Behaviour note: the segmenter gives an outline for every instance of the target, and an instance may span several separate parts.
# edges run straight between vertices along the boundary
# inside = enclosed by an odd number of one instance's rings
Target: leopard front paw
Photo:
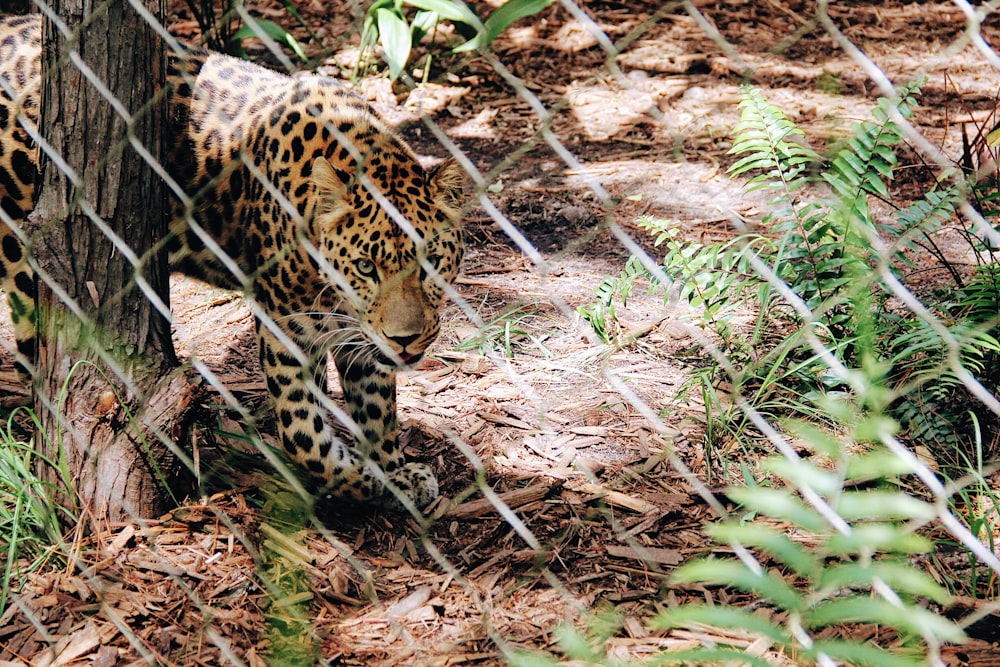
[[[388,482],[380,497],[376,500],[377,504],[388,509],[404,511],[406,506],[400,496],[405,496],[419,509],[427,506],[439,495],[439,488],[437,479],[429,466],[419,463],[407,463],[385,476]]]

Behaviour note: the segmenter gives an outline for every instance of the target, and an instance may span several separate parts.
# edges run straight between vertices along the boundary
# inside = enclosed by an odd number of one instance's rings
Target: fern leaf
[[[855,641],[835,639],[817,639],[811,649],[807,649],[804,654],[810,657],[815,657],[821,654],[833,659],[842,664],[858,665],[868,667],[924,667],[927,663],[922,652],[909,649],[910,655],[906,655],[907,649],[899,648],[893,651],[889,651],[871,643],[862,644]]]
[[[891,121],[892,101],[882,97],[871,113],[872,120],[854,124],[852,137],[831,163],[831,170],[825,176],[842,201],[859,200],[865,193],[888,197],[886,182],[892,179],[892,173],[899,161],[891,147],[903,141],[901,135],[895,124]],[[915,102],[913,96],[918,90],[916,84],[911,84],[901,91],[896,108],[904,117],[910,115]],[[853,191],[845,185],[853,186]]]
[[[737,629],[762,635],[781,645],[791,644],[791,638],[783,628],[772,621],[748,610],[712,605],[691,604],[664,610],[652,619],[651,625],[653,629],[661,631],[694,625],[699,626],[710,626]]]
[[[780,109],[766,101],[760,90],[744,85],[741,89],[741,118],[734,129],[734,142],[729,154],[742,156],[727,170],[730,175],[735,176],[754,171],[764,172],[752,176],[744,188],[749,192],[764,189],[776,189],[788,194],[800,187],[804,182],[801,176],[806,169],[819,162],[819,156],[804,143],[804,134]]]
[[[916,250],[916,239],[930,233],[955,216],[955,210],[963,198],[957,188],[952,187],[941,190],[933,190],[905,208],[897,210],[892,220],[885,224],[885,231],[896,237],[895,246],[895,260],[908,266],[916,266],[904,251],[909,250]]]

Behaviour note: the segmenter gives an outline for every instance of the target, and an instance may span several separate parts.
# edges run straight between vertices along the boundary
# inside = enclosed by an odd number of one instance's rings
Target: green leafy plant
[[[577,311],[585,321],[589,323],[602,342],[612,344],[619,340],[622,334],[616,312],[616,302],[620,301],[625,306],[635,287],[636,282],[640,280],[649,281],[649,290],[656,290],[658,283],[655,277],[645,268],[639,258],[631,256],[617,277],[607,276],[594,290],[597,299],[589,305],[578,307]]]
[[[999,310],[990,315],[976,311],[990,302],[989,294],[975,294],[983,283],[982,276],[976,276],[958,293],[957,318],[946,312],[938,312],[947,337],[958,345],[958,365],[951,362],[949,340],[940,331],[914,320],[900,320],[892,323],[893,336],[886,336],[884,347],[889,350],[894,369],[892,375],[900,386],[900,397],[893,406],[893,414],[905,428],[910,438],[918,442],[934,443],[938,457],[953,465],[981,470],[983,461],[993,457],[993,451],[984,451],[979,426],[980,419],[992,428],[998,417],[969,396],[958,373],[959,368],[995,387],[1000,383],[1000,342],[995,323],[989,324]],[[995,300],[993,306],[1000,306]]]
[[[852,134],[826,164],[815,152],[800,143],[804,134],[777,107],[766,101],[758,89],[743,87],[740,120],[735,129],[736,138],[730,152],[740,158],[728,171],[733,176],[755,173],[744,187],[748,192],[764,190],[776,193],[761,223],[782,238],[777,252],[770,259],[775,275],[787,283],[820,318],[834,340],[843,340],[853,329],[850,302],[842,297],[857,276],[870,273],[880,258],[872,244],[879,234],[868,204],[870,196],[889,199],[888,184],[898,163],[893,147],[901,142],[900,132],[891,119],[894,111],[907,118],[916,104],[917,85],[904,86],[895,100],[880,99],[870,120],[853,124]],[[802,196],[804,186],[829,185],[828,194],[819,198]],[[917,214],[924,211],[920,207],[909,212],[907,226],[916,228],[925,223]]]
[[[750,440],[780,449],[758,467],[740,464],[743,482],[726,492],[741,508],[732,520],[706,528],[711,536],[732,548],[735,558],[698,560],[676,570],[673,585],[721,586],[744,594],[748,607],[682,605],[657,615],[652,626],[661,631],[698,624],[749,631],[796,663],[920,665],[944,643],[962,641],[961,629],[927,606],[949,604],[949,589],[967,594],[979,583],[991,587],[996,575],[978,577],[972,540],[986,535],[997,502],[988,482],[991,438],[1000,419],[971,395],[972,378],[994,393],[1000,382],[1000,275],[994,249],[967,224],[961,227],[979,264],[972,274],[951,264],[934,239],[944,226],[963,222],[958,207],[968,192],[981,215],[993,217],[1000,184],[974,170],[968,184],[934,175],[925,194],[898,207],[889,188],[900,164],[896,154],[904,136],[896,121],[913,113],[918,88],[909,84],[892,99],[883,99],[826,158],[806,145],[803,132],[755,89],[745,87],[732,152],[737,158],[729,173],[747,178],[745,188],[772,195],[760,224],[766,235],[741,234],[726,243],[702,244],[682,240],[663,223],[641,224],[666,251],[655,272],[636,258],[598,287],[596,302],[580,311],[607,343],[628,342],[615,328],[615,314],[642,281],[693,306],[687,315],[711,333],[711,360],[682,391],[701,389],[709,440],[724,436],[741,446]],[[974,579],[937,582],[913,567],[913,558],[944,542],[967,549]],[[717,645],[657,657],[656,664],[768,663],[720,639]],[[947,498],[930,471],[902,444],[951,450],[957,467],[967,473]],[[921,252],[937,258],[955,284],[940,289],[904,288]],[[891,630],[891,641],[867,644],[851,641],[850,626],[869,623]],[[760,313],[753,327],[736,327],[731,314],[753,307]],[[970,528],[966,535],[941,506],[945,499]],[[874,216],[870,203],[877,198],[888,206],[891,214]],[[935,503],[927,502],[928,487],[935,488]]]
[[[706,529],[715,540],[735,546],[736,559],[706,558],[686,564],[672,573],[673,584],[727,586],[750,594],[771,610],[767,613],[732,607],[685,605],[665,611],[654,619],[653,626],[662,631],[698,623],[719,627],[743,629],[767,638],[778,651],[796,658],[796,664],[816,663],[825,658],[844,663],[870,665],[922,665],[929,650],[935,652],[943,642],[961,642],[964,635],[958,626],[926,607],[926,602],[946,606],[951,600],[947,590],[909,562],[912,556],[932,551],[932,543],[919,532],[939,515],[935,505],[905,492],[901,479],[918,472],[914,458],[901,456],[893,437],[898,425],[884,413],[894,393],[885,385],[886,367],[866,354],[862,367],[851,371],[852,399],[827,400],[821,408],[842,424],[839,436],[806,420],[785,420],[782,429],[811,454],[803,458],[789,451],[765,461],[762,470],[785,486],[730,488],[726,494],[742,508],[729,520]],[[737,647],[721,648],[691,650],[672,657],[694,664],[722,658],[747,659]],[[882,645],[851,640],[850,625],[872,623],[895,633],[895,639]]]
[[[320,643],[311,621],[313,597],[309,567],[312,557],[306,544],[308,519],[312,512],[311,499],[304,499],[299,494],[272,479],[263,489],[266,499],[263,510],[266,520],[260,524],[262,543],[258,575],[267,594],[264,601],[264,610],[267,621],[267,653],[271,663],[292,666],[317,665]]]
[[[760,235],[745,235],[726,243],[706,244],[679,239],[679,229],[671,226],[672,222],[644,216],[636,224],[654,237],[654,245],[663,250],[664,256],[655,274],[637,256],[630,257],[618,277],[607,276],[594,290],[597,300],[576,310],[589,323],[603,342],[610,344],[621,344],[623,333],[619,327],[615,307],[618,301],[625,307],[637,284],[645,285],[650,293],[662,291],[667,299],[673,298],[687,302],[698,310],[700,323],[725,323],[733,310],[754,294],[764,301],[768,300],[767,282],[754,273],[749,263],[750,256],[771,253],[771,239]],[[664,284],[660,276],[669,278],[669,284]]]
[[[849,365],[856,362],[859,301],[877,313],[872,349],[892,363],[888,375],[899,397],[891,409],[911,438],[957,448],[969,446],[973,420],[993,425],[995,417],[982,407],[970,412],[960,378],[959,367],[994,387],[1000,385],[1000,357],[997,353],[1000,289],[995,261],[985,262],[971,279],[951,264],[934,240],[937,231],[954,221],[963,190],[938,179],[922,197],[904,206],[894,206],[889,188],[899,161],[895,152],[903,137],[893,118],[909,116],[916,104],[917,86],[910,83],[892,100],[880,99],[868,120],[853,124],[851,135],[839,142],[826,159],[805,144],[804,133],[756,89],[744,86],[739,120],[731,152],[737,158],[728,172],[746,177],[745,190],[772,195],[759,225],[767,234],[744,232],[727,242],[707,244],[683,240],[665,221],[641,220],[639,224],[665,252],[656,274],[636,258],[629,259],[620,275],[606,278],[597,289],[594,303],[579,310],[604,342],[620,344],[629,342],[616,327],[616,310],[642,281],[693,306],[687,315],[715,335],[717,350],[706,372],[696,373],[677,395],[685,401],[695,387],[706,405],[709,436],[741,440],[748,420],[731,402],[718,394],[720,382],[769,417],[795,412],[825,421],[804,399],[813,394],[840,390],[818,351],[805,344],[805,333],[819,337],[831,357]],[[954,276],[955,288],[943,292],[944,298],[925,298],[924,305],[938,323],[903,312],[888,302],[892,292],[879,268],[886,264],[892,280],[905,280],[904,271],[917,267],[912,257],[929,251]],[[988,178],[970,187],[983,211],[991,211],[997,184]],[[755,308],[758,315],[751,329],[732,326],[732,315]],[[875,219],[868,202],[875,197],[895,208],[893,215]],[[989,249],[967,232],[977,256]],[[796,304],[780,293],[779,283],[799,300]],[[960,348],[957,367],[949,355],[954,344]],[[809,312],[809,327],[801,330],[803,312]],[[862,302],[854,297],[859,290],[869,294]],[[974,456],[959,450],[970,461]]]
[[[11,592],[17,590],[26,575],[48,562],[64,543],[60,520],[71,513],[70,509],[54,505],[52,497],[69,497],[69,473],[56,462],[47,462],[53,469],[61,471],[64,481],[63,492],[52,494],[49,485],[40,479],[35,472],[37,455],[31,444],[18,437],[17,419],[23,415],[28,422],[36,422],[36,417],[23,407],[11,414],[0,432],[0,553],[3,559],[2,581],[0,581],[0,615],[6,608]]]
[[[453,25],[460,41],[447,49],[452,53],[463,53],[486,47],[515,22],[538,13],[551,4],[555,0],[509,0],[482,19],[466,4],[457,0],[378,0],[369,7],[363,27],[359,65],[378,45],[389,68],[390,79],[395,80],[406,70],[413,48],[434,32],[441,21],[448,21]],[[424,68],[425,75],[429,71],[432,55],[428,52]]]
[[[244,58],[248,57],[242,45],[245,39],[265,37],[290,49],[301,61],[306,62],[308,58],[297,40],[280,25],[272,21],[253,18],[237,9],[238,0],[228,0],[220,4],[211,0],[186,0],[186,4],[199,26],[206,44],[213,50]],[[301,25],[309,29],[293,3],[289,0],[282,0],[282,4],[287,12]],[[245,24],[244,17],[249,17],[251,22]]]
[[[713,446],[723,441],[748,453],[746,443],[767,443],[750,414],[775,424],[790,414],[833,432],[850,431],[855,420],[872,418],[866,406],[847,422],[831,408],[830,398],[857,403],[860,393],[832,366],[856,366],[863,357],[880,369],[877,379],[888,397],[877,408],[901,427],[901,436],[915,445],[930,447],[932,456],[983,479],[985,463],[995,456],[997,416],[970,395],[966,386],[971,376],[994,390],[1000,383],[1000,275],[992,249],[967,228],[964,233],[977,257],[984,259],[972,275],[953,267],[934,241],[937,231],[954,223],[964,191],[973,193],[978,210],[991,216],[998,185],[990,178],[972,182],[967,190],[938,178],[918,200],[896,207],[889,188],[899,162],[895,152],[903,138],[894,118],[910,116],[918,89],[910,84],[894,100],[880,99],[869,120],[857,123],[826,159],[806,145],[803,132],[755,89],[744,87],[741,118],[731,152],[737,157],[729,173],[748,177],[745,188],[772,195],[760,225],[768,235],[741,234],[727,243],[703,244],[685,241],[661,222],[640,224],[666,252],[655,273],[634,257],[619,276],[607,278],[598,288],[596,303],[580,311],[606,342],[628,341],[614,329],[616,311],[642,281],[693,306],[689,316],[713,334],[713,357],[706,367],[693,374],[678,398],[697,390],[705,409],[707,459],[731,467],[729,450]],[[905,272],[918,266],[912,258],[928,251],[947,269],[955,284],[946,290],[919,292],[918,312],[890,302],[897,284],[907,280]],[[732,317],[742,306],[760,313],[752,328],[732,326]],[[875,218],[869,204],[874,197],[891,206],[894,214]],[[805,613],[790,597],[780,604],[785,613]],[[846,478],[828,488],[841,490],[856,481]],[[879,562],[902,558],[906,554],[879,554]],[[838,600],[833,608],[846,613],[850,604]],[[967,582],[952,582],[953,588],[968,593]],[[982,522],[968,511],[970,527]],[[787,647],[791,638],[786,633],[780,641]]]
[[[844,427],[838,435],[807,420],[787,420],[783,425],[805,456],[790,454],[768,458],[762,467],[769,482],[728,488],[725,495],[738,505],[726,520],[706,527],[706,532],[733,555],[697,558],[673,570],[668,581],[675,591],[693,586],[699,597],[718,588],[726,588],[729,604],[688,603],[671,606],[652,616],[646,625],[654,632],[667,633],[689,628],[712,637],[710,644],[660,652],[643,665],[770,665],[769,654],[798,665],[837,664],[903,667],[926,666],[928,656],[937,654],[942,644],[964,641],[963,629],[937,612],[953,600],[948,590],[913,564],[913,559],[930,553],[935,545],[920,531],[939,515],[936,505],[904,491],[902,480],[917,472],[912,462],[890,446],[896,424],[882,412],[891,393],[882,383],[885,369],[870,360],[850,373],[857,392],[852,400],[816,407],[835,414]],[[640,665],[608,658],[606,644],[621,629],[621,614],[606,608],[584,619],[582,625],[564,626],[555,633],[560,652],[581,665]],[[527,653],[507,656],[513,666],[528,667],[564,664],[542,654]],[[880,628],[878,639],[854,639],[866,625]],[[752,653],[746,649],[748,642],[757,648]]]
[[[483,354],[490,352],[498,353],[508,358],[513,358],[518,348],[530,343],[545,357],[552,356],[543,343],[546,335],[531,331],[535,326],[533,322],[539,317],[535,308],[514,304],[495,317],[486,322],[475,333],[468,336],[458,343],[455,349],[460,351],[473,350]]]

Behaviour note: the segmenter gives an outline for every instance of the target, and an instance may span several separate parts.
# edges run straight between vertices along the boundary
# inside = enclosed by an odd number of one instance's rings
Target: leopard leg
[[[0,249],[3,255],[0,285],[6,294],[10,308],[17,350],[15,367],[25,385],[30,386],[36,344],[36,310],[37,306],[36,299],[37,290],[34,272],[29,265],[22,244],[13,232],[5,228],[0,236]]]
[[[416,506],[426,505],[436,494],[436,481],[431,495],[426,484],[418,487],[414,481],[421,477],[398,466],[391,472],[383,470],[377,458],[363,450],[368,449],[355,443],[346,443],[335,434],[327,418],[327,411],[322,407],[325,369],[325,356],[305,362],[289,351],[268,328],[258,323],[258,338],[262,366],[278,420],[278,434],[283,447],[290,457],[324,485],[323,492],[338,498],[371,502],[394,508],[401,508],[405,505],[386,487],[385,480],[403,491]],[[362,434],[368,432],[368,427],[359,425]]]
[[[337,349],[333,354],[346,403],[353,420],[362,434],[357,444],[363,455],[377,463],[396,490],[405,494],[419,507],[426,505],[439,495],[437,480],[429,467],[423,464],[406,462],[399,443],[396,396],[396,373],[364,357],[359,358],[348,349]],[[391,501],[389,489],[385,499]]]

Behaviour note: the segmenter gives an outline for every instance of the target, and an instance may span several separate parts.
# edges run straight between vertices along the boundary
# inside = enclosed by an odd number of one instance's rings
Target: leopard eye
[[[375,264],[371,260],[365,259],[359,259],[355,261],[355,266],[359,274],[364,277],[373,277],[376,272]]]
[[[429,274],[428,273],[427,267],[429,264],[430,270],[435,274],[439,273],[443,259],[440,255],[427,255],[420,267],[420,274],[421,280],[426,280]]]

